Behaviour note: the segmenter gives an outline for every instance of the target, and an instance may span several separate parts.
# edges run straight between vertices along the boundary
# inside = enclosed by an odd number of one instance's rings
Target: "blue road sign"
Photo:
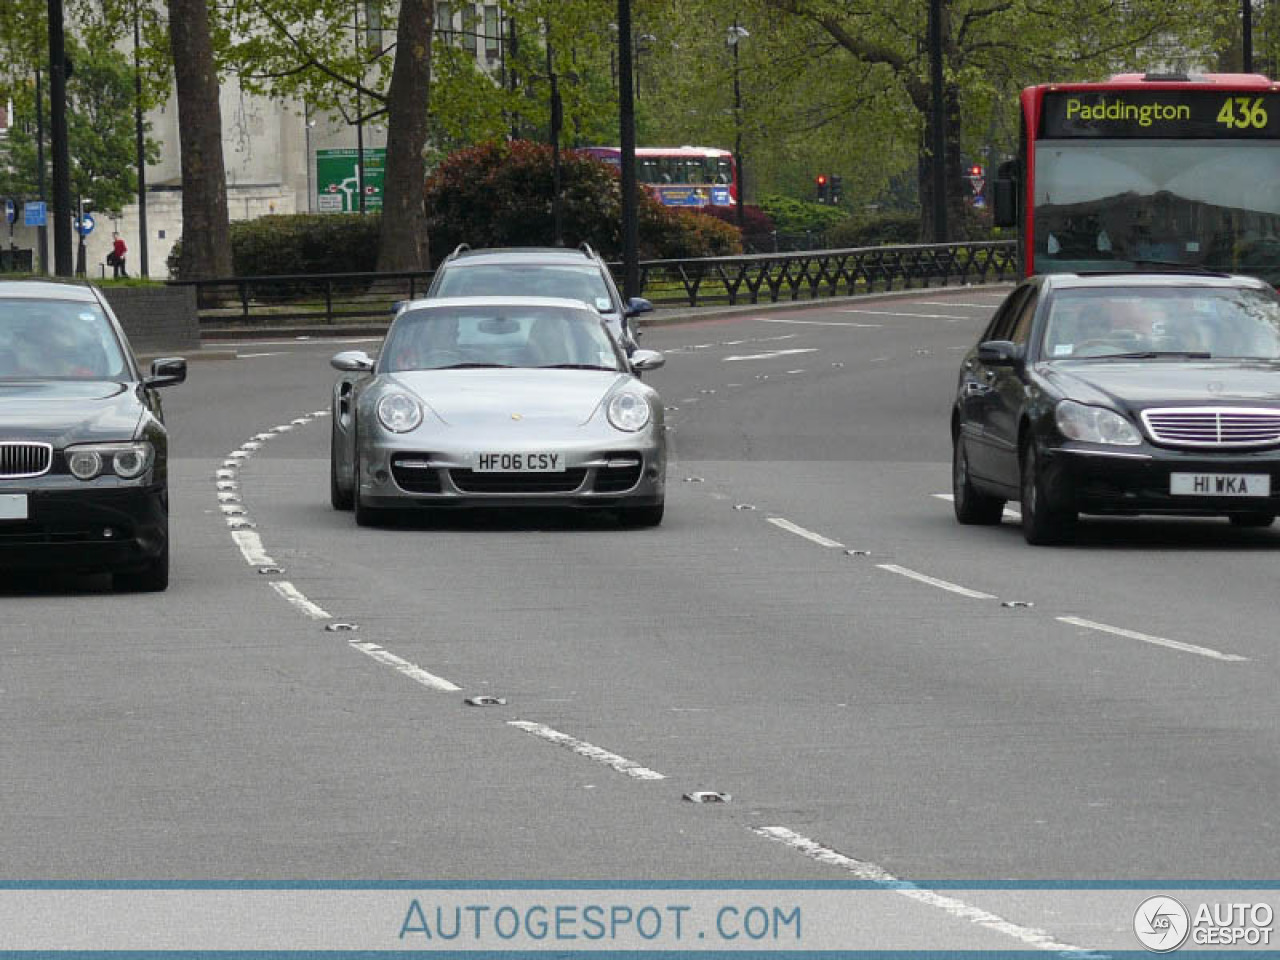
[[[86,214],[82,217],[75,221],[75,229],[83,236],[89,235],[93,230],[96,225],[94,218],[90,214]]]
[[[17,209],[15,202],[10,198],[6,198],[4,203],[5,207],[5,217],[7,222],[12,225],[16,221]]]
[[[40,227],[47,225],[47,204],[43,201],[29,201],[24,204],[24,225]]]

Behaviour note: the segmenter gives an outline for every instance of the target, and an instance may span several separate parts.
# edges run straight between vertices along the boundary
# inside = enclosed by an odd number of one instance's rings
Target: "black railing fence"
[[[984,283],[1015,279],[1018,270],[1015,241],[996,241],[751,254],[697,259],[643,261],[640,265],[642,295],[658,306],[732,305],[810,299],[953,284]],[[264,325],[279,323],[334,324],[387,319],[393,302],[423,296],[430,284],[432,272],[409,272],[245,277],[171,282],[195,286],[201,327]],[[609,265],[617,277],[622,272],[620,264]]]

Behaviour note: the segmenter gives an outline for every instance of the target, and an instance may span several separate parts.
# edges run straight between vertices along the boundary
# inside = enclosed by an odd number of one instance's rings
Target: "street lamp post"
[[[948,238],[946,185],[946,144],[943,69],[943,0],[930,0],[928,26],[928,42],[931,76],[931,140],[934,235],[934,243],[946,243]]]
[[[1242,0],[1242,73],[1253,73],[1252,12],[1252,5],[1251,0]]]
[[[635,130],[631,0],[618,0],[618,48],[621,190],[624,280],[624,297],[629,299],[640,295],[638,255],[638,213],[636,197]]]
[[[746,226],[745,207],[745,178],[742,149],[742,101],[741,94],[739,49],[741,41],[749,36],[748,31],[739,25],[736,18],[734,24],[728,29],[727,43],[733,51],[733,79],[735,134],[734,160],[737,179],[737,219],[740,232],[745,233]]]
[[[560,144],[560,137],[562,122],[562,107],[550,33],[550,25],[549,20],[546,24],[546,59],[549,83],[550,105],[549,129],[553,155],[553,188],[552,203],[553,225],[553,246],[563,246],[562,189],[562,178]]]
[[[139,1],[135,0],[133,15],[134,63],[135,95],[135,122],[139,231],[139,269],[141,278],[149,278],[148,233],[147,217],[145,133],[142,104],[142,77],[140,59],[140,24]]]
[[[62,0],[48,0],[48,20],[50,71],[52,176],[53,205],[52,216],[54,247],[54,275],[70,278],[73,272],[71,237],[72,215],[70,178],[70,162],[66,102],[67,63],[65,49],[65,32]]]

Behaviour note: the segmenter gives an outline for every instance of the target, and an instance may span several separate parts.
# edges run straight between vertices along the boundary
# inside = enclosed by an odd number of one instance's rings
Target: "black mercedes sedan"
[[[167,588],[169,577],[167,434],[157,389],[184,381],[187,362],[179,358],[153,360],[149,375],[143,375],[116,318],[98,291],[91,286],[39,281],[0,282],[0,568],[63,568],[73,572],[111,572],[116,589],[158,592]]]
[[[954,510],[961,524],[999,524],[1007,500],[1020,501],[1023,536],[1034,545],[1068,540],[1080,514],[1220,516],[1239,526],[1268,527],[1280,509],[1280,298],[1270,286],[1253,278],[1216,274],[1132,273],[1054,274],[1029,278],[1009,294],[961,365],[951,420]]]

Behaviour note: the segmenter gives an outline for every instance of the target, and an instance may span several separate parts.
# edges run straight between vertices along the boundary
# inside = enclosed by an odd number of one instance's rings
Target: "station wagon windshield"
[[[486,296],[530,296],[577,300],[587,304],[602,313],[615,311],[614,301],[599,269],[593,265],[503,264],[452,266],[444,270],[434,295],[441,297]]]

